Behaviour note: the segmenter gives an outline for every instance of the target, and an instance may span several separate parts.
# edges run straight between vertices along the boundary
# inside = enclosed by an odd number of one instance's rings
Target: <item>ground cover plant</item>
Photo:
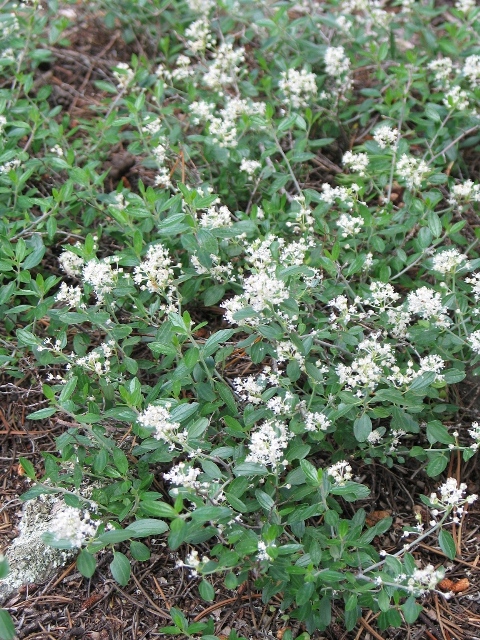
[[[0,364],[13,383],[33,371],[44,398],[29,420],[61,419],[64,430],[36,468],[26,456],[19,461],[32,484],[24,499],[55,493],[60,505],[46,540],[53,546],[78,549],[77,568],[85,578],[93,577],[98,559],[111,552],[110,572],[120,586],[129,583],[131,561],[150,562],[149,537],[161,538],[180,558],[204,601],[214,602],[219,582],[233,594],[248,582],[284,622],[283,640],[294,638],[293,621],[302,638],[329,629],[340,609],[343,628],[351,632],[366,609],[374,613],[378,630],[414,625],[430,592],[448,600],[453,594],[444,574],[449,562],[461,557],[461,528],[477,497],[478,477],[471,478],[480,441],[479,421],[459,412],[457,385],[477,372],[480,348],[479,182],[476,161],[480,139],[480,11],[473,2],[343,2],[155,1],[99,0],[86,7],[54,2],[3,4],[0,106],[0,308],[3,318]],[[90,70],[67,107],[62,104],[62,85],[48,80],[53,60],[68,54],[73,24],[94,14],[115,37],[99,45],[102,55],[121,37],[127,58]],[[413,482],[408,488],[424,506],[398,539],[389,538],[393,517],[369,518],[369,468],[405,469],[432,489],[422,496]],[[217,638],[213,622],[191,622],[179,608],[172,608],[163,636]],[[426,561],[415,552],[423,542],[440,551],[442,563]],[[13,635],[5,615],[3,636]]]

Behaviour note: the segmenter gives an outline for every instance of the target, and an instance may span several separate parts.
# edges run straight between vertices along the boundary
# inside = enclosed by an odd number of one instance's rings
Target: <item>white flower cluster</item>
[[[475,273],[471,275],[473,277],[465,278],[465,282],[472,285],[472,292],[474,295],[475,300],[478,302],[480,301],[480,273]]]
[[[280,75],[279,88],[283,93],[294,109],[304,108],[308,106],[317,93],[316,75],[304,69],[300,71],[291,68],[286,71],[282,71]]]
[[[215,52],[214,51],[212,62],[208,68],[208,71],[203,75],[202,80],[207,87],[222,94],[225,87],[235,84],[238,75],[240,71],[239,64],[245,60],[245,51],[243,47],[234,49],[232,43],[223,42]]]
[[[395,337],[405,337],[407,333],[408,326],[411,321],[411,314],[406,310],[402,308],[396,308],[392,309],[388,309],[387,314],[388,322],[391,326],[390,333]]]
[[[367,437],[367,442],[370,444],[374,445],[380,442],[381,442],[383,433],[378,429],[374,429],[376,430],[371,431],[369,435]]]
[[[275,548],[276,544],[272,542],[271,542],[267,545],[263,540],[259,540],[258,543],[258,551],[256,557],[258,561],[267,561],[271,560],[271,559],[267,551],[268,548]]]
[[[199,222],[202,227],[209,229],[223,228],[232,226],[233,222],[231,213],[227,206],[223,205],[213,205],[201,213],[200,214]]]
[[[360,354],[355,358],[350,366],[345,365],[341,362],[337,367],[337,374],[339,378],[339,382],[352,389],[374,389],[381,380],[384,375],[384,368],[390,369],[395,363],[395,358],[390,344],[386,343],[379,343],[379,335],[374,335],[359,343],[356,350]]]
[[[455,8],[460,11],[466,14],[470,12],[471,10],[475,8],[476,4],[475,0],[457,0],[455,3]]]
[[[111,293],[117,282],[119,276],[124,272],[122,267],[113,268],[111,262],[115,258],[105,258],[101,260],[89,260],[83,268],[82,275],[84,281],[92,286],[98,303],[102,303],[106,294]]]
[[[190,466],[183,462],[180,463],[172,467],[169,473],[164,473],[163,477],[168,481],[175,485],[188,489],[197,489],[203,484],[197,481],[198,476],[202,473],[201,469]]]
[[[65,282],[61,282],[60,288],[55,297],[58,302],[64,302],[69,308],[85,307],[84,303],[82,306],[82,291],[80,287],[68,286]]]
[[[457,85],[455,85],[446,93],[444,98],[443,103],[447,108],[452,110],[463,111],[469,108],[470,105],[467,92]]]
[[[480,202],[480,184],[474,184],[472,180],[468,180],[463,183],[457,184],[453,186],[448,202],[452,205],[457,205],[459,201],[463,201],[467,202],[471,201],[476,202]]]
[[[164,441],[171,444],[172,448],[177,443],[185,443],[188,435],[187,431],[180,431],[181,427],[180,423],[171,420],[170,411],[171,404],[167,403],[165,406],[155,405],[150,405],[138,416],[137,421],[142,425],[148,428],[152,428],[155,430],[153,436],[155,439]]]
[[[387,307],[398,300],[400,296],[394,289],[391,284],[378,281],[373,281],[370,285],[369,298],[364,300],[373,307],[377,307],[384,310]]]
[[[442,568],[436,570],[433,565],[429,564],[423,569],[418,568],[414,570],[411,576],[407,578],[407,584],[409,592],[419,595],[425,594],[426,592],[435,588],[439,581],[443,579],[444,575],[444,571]]]
[[[275,467],[280,464],[285,465],[284,456],[284,451],[287,446],[290,436],[285,423],[275,419],[264,421],[258,430],[254,431],[251,435],[251,443],[248,445],[249,453],[246,458],[246,462],[250,462],[257,463],[262,465]]]
[[[453,62],[451,58],[447,57],[443,57],[432,61],[426,67],[433,72],[435,81],[440,84],[448,84],[453,70]]]
[[[288,299],[290,295],[289,289],[283,280],[279,280],[276,275],[277,267],[299,266],[304,264],[306,251],[312,246],[312,242],[303,239],[287,244],[284,239],[272,235],[263,240],[257,239],[253,243],[245,245],[246,259],[252,266],[254,273],[242,282],[244,290],[243,294],[238,295],[225,302],[221,306],[226,309],[226,320],[232,324],[256,326],[260,323],[260,318],[250,318],[237,321],[233,319],[233,315],[246,307],[250,307],[257,312],[261,312]],[[311,269],[313,276],[302,276],[303,282],[308,286],[312,286],[320,279],[320,275],[315,269]],[[275,246],[277,246],[278,256],[274,256]],[[286,324],[290,326],[288,317],[284,317]],[[276,310],[277,314],[283,315],[281,311]]]
[[[433,269],[442,274],[453,274],[459,266],[468,267],[467,257],[465,254],[461,254],[456,248],[452,248],[437,253],[433,259]]]
[[[351,172],[358,173],[361,177],[365,176],[366,170],[369,163],[369,159],[367,153],[354,153],[351,151],[347,151],[343,156],[342,162],[345,167],[349,168]]]
[[[319,412],[311,412],[307,411],[303,417],[305,425],[305,430],[309,432],[323,431],[327,431],[331,424],[331,420],[324,414]]]
[[[293,196],[293,203],[292,210],[295,214],[295,224],[289,221],[286,222],[286,225],[293,228],[294,233],[297,233],[307,231],[312,232],[315,220],[312,214],[312,210],[306,205],[305,197],[302,195]]]
[[[286,391],[283,398],[278,395],[273,397],[268,400],[266,404],[267,408],[271,410],[276,416],[287,416],[292,414],[293,408],[293,404],[295,400],[295,396],[290,392]]]
[[[272,274],[264,272],[262,273],[254,274],[245,279],[244,284],[244,294],[246,302],[246,306],[251,306],[255,311],[259,312],[272,305],[278,305],[289,297],[289,291],[284,281],[277,278]]]
[[[277,356],[277,361],[281,363],[286,361],[295,360],[298,362],[300,368],[303,369],[305,364],[305,358],[299,351],[296,346],[290,340],[285,340],[278,343],[275,348]]]
[[[198,551],[194,549],[190,553],[186,555],[184,562],[180,561],[177,561],[176,566],[181,567],[187,567],[191,569],[190,575],[193,577],[197,576],[203,565],[204,565],[210,561],[210,560],[205,554],[200,560],[199,556]]]
[[[65,365],[68,370],[74,365],[79,366],[100,376],[108,376],[110,369],[110,359],[113,353],[115,346],[115,342],[112,340],[101,344],[95,349],[90,352],[85,356],[77,357],[72,352],[71,356],[73,360],[71,364]]]
[[[478,330],[473,332],[469,335],[468,340],[469,343],[471,348],[475,353],[480,354],[480,330]]]
[[[423,179],[429,170],[428,166],[423,160],[419,160],[406,154],[403,154],[396,164],[396,171],[399,177],[405,181],[409,189],[416,189],[420,187]]]
[[[250,102],[241,98],[227,97],[224,108],[218,110],[215,103],[211,103],[204,101],[196,101],[191,104],[189,110],[193,117],[192,124],[198,124],[202,122],[207,122],[209,129],[209,133],[212,138],[214,143],[221,147],[230,148],[237,147],[238,139],[237,122],[241,115],[252,116],[262,116],[265,112],[266,104],[262,102]]]
[[[200,52],[204,52],[207,48],[211,48],[213,44],[213,37],[210,31],[210,23],[204,15],[203,17],[191,23],[185,32],[185,36],[188,42],[188,46],[193,53],[196,54]]]
[[[82,511],[73,507],[67,506],[56,514],[49,526],[49,532],[59,541],[64,541],[69,544],[73,548],[80,548],[86,541],[94,536],[97,530],[97,526],[90,516],[89,511]]]
[[[326,472],[333,480],[336,485],[342,486],[344,485],[353,478],[352,468],[350,464],[344,460],[338,462],[331,466],[327,468]]]
[[[155,72],[158,77],[172,83],[176,81],[184,80],[195,74],[195,68],[191,65],[191,61],[189,57],[180,53],[175,62],[176,67],[171,70],[166,68],[166,66],[162,63],[159,64]]]
[[[214,8],[216,4],[215,0],[187,0],[187,4],[189,8],[192,12],[203,14],[208,14],[212,8]]]
[[[471,87],[474,88],[478,86],[480,82],[480,55],[471,55],[466,58],[464,65],[462,69],[462,74],[467,78],[470,83]]]
[[[214,280],[220,283],[230,282],[236,279],[236,275],[233,267],[231,263],[224,265],[220,264],[221,258],[210,253],[211,266],[207,267],[201,264],[197,255],[192,254],[190,258],[191,263],[196,272],[200,275],[208,275]]]
[[[350,61],[346,55],[343,45],[338,47],[328,47],[324,55],[325,71],[329,76],[337,79],[337,82],[341,82],[341,77],[349,73],[350,67]]]
[[[473,451],[477,451],[480,446],[480,425],[477,421],[472,423],[472,428],[468,430],[469,434],[474,441],[474,443],[470,447]],[[479,353],[480,351],[480,335],[479,337]]]
[[[5,116],[1,115],[0,116],[0,134],[3,133],[5,127],[7,123],[7,120]]]
[[[257,405],[262,403],[262,399],[261,395],[265,389],[267,384],[267,380],[265,374],[261,374],[256,376],[249,376],[245,378],[235,378],[232,383],[236,393],[242,401]]]
[[[244,171],[249,176],[253,176],[257,170],[261,168],[262,164],[258,161],[244,158],[243,157],[240,166],[240,171]]]
[[[117,82],[117,89],[123,90],[127,88],[133,79],[135,74],[128,64],[123,62],[119,62],[116,66],[112,73]]]
[[[343,295],[339,295],[328,303],[328,306],[332,307],[338,311],[340,315],[337,317],[333,311],[329,318],[334,328],[338,328],[337,322],[339,322],[345,327],[353,317],[362,318],[362,314],[357,309],[356,305],[359,300],[356,299],[351,306],[347,297]]]
[[[448,309],[443,305],[440,294],[427,287],[421,287],[415,291],[410,292],[407,297],[407,305],[408,311],[419,316],[424,319],[432,321],[439,327],[447,327],[450,321],[446,314]]]
[[[327,183],[323,183],[322,186],[322,193],[320,197],[321,200],[329,204],[333,204],[338,200],[349,208],[353,208],[354,202],[358,199],[356,195],[361,187],[354,182],[349,188],[340,186],[333,188]]]
[[[150,134],[151,136],[155,136],[162,128],[162,120],[158,116],[153,119],[146,122],[142,125],[142,132]]]
[[[347,213],[342,213],[336,223],[341,230],[341,237],[345,238],[353,236],[361,232],[363,224],[363,219],[360,217],[352,216]]]
[[[136,284],[139,285],[141,290],[147,290],[153,293],[170,294],[173,286],[172,281],[174,277],[174,272],[172,266],[172,262],[167,249],[160,243],[149,247],[145,257],[139,265],[135,267],[133,279]]]
[[[442,381],[443,377],[440,373],[445,367],[444,361],[441,357],[436,354],[431,354],[424,357],[420,358],[419,365],[419,370],[415,377],[427,372],[433,372],[436,374],[435,381]]]
[[[21,160],[17,158],[11,160],[6,162],[2,165],[0,165],[0,175],[7,174],[12,170],[16,169],[17,168],[21,165]]]
[[[465,504],[472,504],[479,497],[475,494],[464,497],[468,486],[464,483],[459,484],[455,478],[448,478],[439,488],[436,493],[430,494],[431,511],[432,515],[436,516],[447,511],[451,511],[454,515],[453,520],[458,522],[458,517],[463,513]]]

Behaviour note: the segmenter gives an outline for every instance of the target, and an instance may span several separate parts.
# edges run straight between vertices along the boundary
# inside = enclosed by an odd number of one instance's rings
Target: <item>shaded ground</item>
[[[149,540],[152,556],[148,564],[134,563],[132,580],[126,588],[121,588],[111,578],[107,567],[112,557],[105,553],[93,578],[84,580],[72,564],[47,584],[22,588],[5,605],[13,616],[21,639],[66,639],[83,637],[87,640],[150,639],[167,637],[157,629],[170,623],[169,607],[181,608],[191,621],[214,619],[216,634],[223,640],[233,628],[241,635],[254,639],[271,638],[282,640],[285,629],[290,628],[294,635],[303,630],[295,623],[281,618],[277,599],[264,606],[253,583],[243,584],[236,594],[223,588],[219,577],[215,603],[210,606],[198,598],[195,580],[190,578],[186,570],[175,566],[178,558],[185,555],[185,549],[172,554],[162,541]],[[380,632],[376,625],[376,616],[366,613],[355,631],[346,634],[335,621],[327,631],[313,634],[314,640],[388,640],[472,640],[480,635],[480,508],[475,502],[464,522],[453,532],[458,540],[458,560],[452,563],[438,550],[423,543],[414,555],[424,563],[449,567],[448,578],[464,587],[449,602],[436,595],[424,601],[425,609],[417,623],[410,628]],[[55,61],[38,71],[36,87],[49,83],[53,88],[50,101],[71,114],[73,128],[77,119],[88,118],[106,96],[94,83],[99,80],[111,80],[111,67],[121,61],[129,62],[132,53],[143,55],[149,44],[135,40],[128,46],[123,42],[120,30],[107,30],[99,19],[85,15],[66,34],[70,40],[68,48],[52,47]],[[42,407],[41,382],[27,372],[22,380],[5,378],[0,383],[0,479],[4,501],[0,513],[0,545],[4,549],[16,535],[21,503],[18,496],[28,488],[27,480],[19,474],[18,456],[28,457],[41,471],[41,451],[55,452],[54,438],[66,428],[62,421],[28,422],[24,416]],[[356,466],[355,472],[372,488],[371,498],[363,505],[371,515],[371,524],[380,511],[394,515],[394,528],[376,545],[392,552],[401,547],[402,526],[415,523],[415,513],[420,508],[419,493],[428,494],[435,484],[422,473],[407,465],[393,468]],[[119,180],[131,187],[142,170],[122,148],[114,147],[104,167],[110,167],[110,189],[114,189]],[[468,428],[472,420],[480,418],[479,385],[473,377],[461,388],[456,399],[462,406],[459,431]],[[451,463],[449,474],[468,484],[470,492],[480,493],[480,479],[475,456],[466,466],[459,458]],[[323,181],[329,171],[335,173],[335,164],[325,158],[310,176],[311,180]],[[245,366],[240,357],[234,361],[246,373]],[[232,361],[232,375],[239,374]],[[148,174],[141,178],[148,185]],[[30,363],[25,361],[25,373]]]

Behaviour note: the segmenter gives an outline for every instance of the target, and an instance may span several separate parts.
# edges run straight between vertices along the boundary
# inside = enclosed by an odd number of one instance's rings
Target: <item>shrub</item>
[[[78,120],[52,103],[52,86],[38,86],[38,67],[67,47],[68,17],[55,17],[55,5],[23,7],[3,22],[10,39],[3,48],[3,74],[14,81],[0,91],[2,119],[0,190],[2,248],[0,301],[6,333],[0,346],[0,365],[17,378],[34,362],[47,404],[29,415],[32,420],[60,415],[66,430],[57,440],[58,455],[45,454],[42,476],[24,459],[25,473],[36,482],[24,498],[55,492],[65,502],[47,540],[53,545],[79,548],[78,569],[89,578],[95,571],[97,551],[113,549],[112,576],[124,586],[130,578],[130,559],[114,546],[128,541],[130,558],[148,562],[150,551],[141,539],[165,534],[170,549],[186,549],[183,562],[199,580],[200,596],[210,602],[216,595],[209,577],[222,573],[226,589],[235,589],[251,576],[266,602],[280,593],[282,609],[312,632],[330,625],[332,602],[343,602],[345,628],[353,629],[363,607],[378,612],[380,629],[414,622],[422,608],[417,601],[443,578],[443,569],[418,565],[411,552],[427,537],[453,560],[457,544],[449,530],[475,499],[457,479],[441,479],[453,451],[468,461],[477,451],[480,435],[477,423],[452,426],[457,411],[451,389],[475,368],[480,352],[478,226],[479,187],[469,170],[472,151],[478,150],[480,59],[476,42],[479,11],[470,2],[457,2],[448,14],[434,3],[301,2],[141,2],[96,2],[107,27],[121,27],[126,43],[142,37],[150,56],[134,55],[94,81],[101,98]],[[387,552],[376,543],[393,523],[389,517],[367,527],[365,508],[346,509],[349,502],[365,501],[371,490],[355,474],[371,465],[415,465],[440,483],[438,492],[423,498],[429,518],[405,529],[406,544]],[[137,184],[109,176],[105,163],[115,148],[126,149],[140,179]],[[165,633],[192,633],[183,614],[176,610]],[[208,543],[209,555],[200,555],[199,544]]]

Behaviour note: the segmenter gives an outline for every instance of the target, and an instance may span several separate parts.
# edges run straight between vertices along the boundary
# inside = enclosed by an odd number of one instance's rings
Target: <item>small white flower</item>
[[[352,467],[347,462],[343,460],[338,462],[331,466],[326,469],[326,473],[332,478],[335,484],[341,486],[345,484],[353,478]]]
[[[449,249],[437,252],[433,259],[433,269],[441,274],[454,273],[457,269],[457,267],[464,266],[468,266],[468,262],[466,265],[467,257],[465,254],[461,254],[456,248]]]
[[[85,541],[94,536],[97,530],[97,526],[91,518],[88,511],[82,511],[73,507],[65,506],[55,517],[49,525],[49,532],[53,534],[56,540],[60,540],[69,542],[72,548],[79,548],[83,545]]]
[[[240,170],[246,172],[249,176],[253,176],[257,170],[261,168],[261,163],[255,160],[251,160],[243,158],[240,165]]]
[[[348,167],[352,172],[357,173],[361,176],[365,176],[366,169],[368,165],[369,161],[367,154],[363,153],[354,153],[348,150],[343,156],[342,162],[344,166]]]
[[[289,69],[286,71],[282,71],[280,75],[279,87],[292,105],[296,109],[308,106],[317,93],[316,74],[309,72],[305,69],[298,71],[294,69]]]
[[[338,47],[328,47],[324,56],[325,70],[328,75],[338,79],[349,72],[350,68],[350,61],[346,55],[343,45]]]
[[[423,160],[419,160],[411,156],[403,154],[396,164],[396,169],[398,176],[404,179],[409,189],[415,189],[420,187],[423,180],[429,169],[428,165]]]

